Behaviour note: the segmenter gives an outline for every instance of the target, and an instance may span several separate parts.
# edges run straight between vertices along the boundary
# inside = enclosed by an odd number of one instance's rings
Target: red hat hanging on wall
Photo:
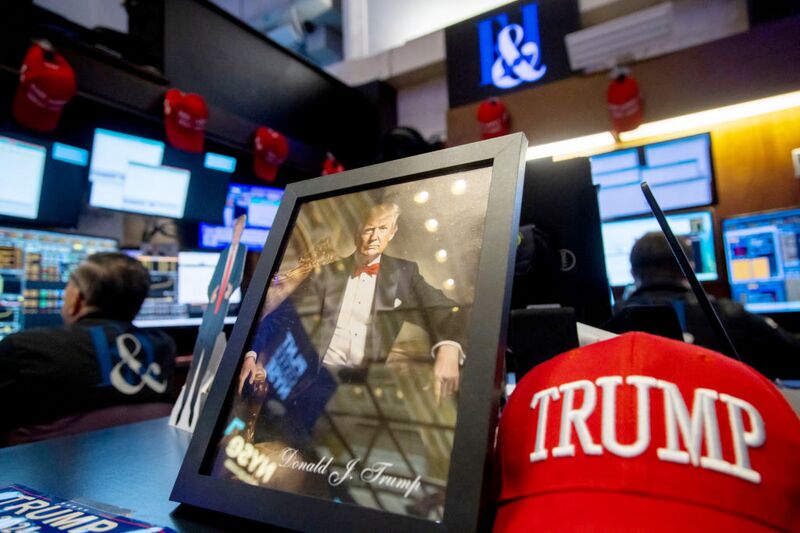
[[[326,155],[325,161],[323,162],[322,175],[326,175],[338,173],[343,172],[345,169],[343,165],[339,162],[331,152],[327,152]]]
[[[615,135],[620,132],[636,129],[642,123],[643,115],[643,100],[640,94],[638,83],[629,73],[629,69],[617,67],[610,72],[611,81],[607,90],[607,98],[609,114],[612,125],[612,131]]]
[[[13,116],[21,125],[40,132],[49,132],[56,128],[64,106],[78,92],[74,71],[66,60],[54,50],[48,41],[38,41],[29,48],[20,71],[20,83],[17,89],[12,108]]]
[[[278,132],[265,126],[261,126],[256,129],[254,141],[254,149],[253,168],[256,175],[262,179],[271,182],[275,180],[279,166],[287,159],[289,152],[289,146],[286,138]]]
[[[167,91],[164,100],[164,114],[166,137],[170,144],[179,149],[191,152],[198,153],[203,151],[205,128],[209,113],[207,105],[203,97],[194,93],[185,93],[177,89],[173,88]]]
[[[478,107],[476,118],[479,123],[482,139],[487,139],[504,135],[510,132],[510,118],[505,104],[499,99],[495,97],[490,97],[482,102]]]

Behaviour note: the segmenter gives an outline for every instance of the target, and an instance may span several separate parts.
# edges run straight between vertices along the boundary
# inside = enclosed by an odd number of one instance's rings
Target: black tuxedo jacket
[[[385,360],[404,322],[413,323],[428,331],[432,345],[446,339],[465,345],[464,337],[466,312],[441,291],[428,284],[422,276],[416,263],[383,254],[381,258],[365,347],[364,363]],[[353,271],[355,260],[352,255],[324,267],[309,276],[279,308],[265,318],[270,324],[263,330],[275,332],[285,329],[297,330],[297,320],[301,321],[321,362],[329,347],[336,325],[348,279]]]

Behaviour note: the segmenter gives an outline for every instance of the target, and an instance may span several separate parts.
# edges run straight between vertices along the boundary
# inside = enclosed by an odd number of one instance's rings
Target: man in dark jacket
[[[637,288],[619,305],[619,309],[645,305],[669,305],[675,309],[685,340],[709,348],[721,351],[721,346],[708,320],[699,305],[680,269],[663,234],[659,232],[652,232],[645,235],[634,244],[630,257],[632,274]],[[742,360],[769,378],[800,379],[800,340],[779,327],[770,319],[747,312],[742,305],[727,299],[712,299],[712,303]],[[688,256],[692,257],[690,243],[679,239]]]
[[[172,401],[170,384],[176,347],[169,336],[156,329],[141,330],[131,324],[149,291],[149,276],[147,270],[136,260],[120,253],[100,253],[88,257],[72,273],[66,286],[61,313],[65,325],[59,327],[35,328],[10,335],[0,342],[0,433],[18,427],[50,423],[69,415],[124,404]]]

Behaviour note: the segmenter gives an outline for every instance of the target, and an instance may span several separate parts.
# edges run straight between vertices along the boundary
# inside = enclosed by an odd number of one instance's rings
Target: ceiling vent
[[[672,35],[673,19],[673,7],[670,1],[566,35],[565,39],[571,68],[575,71],[582,70],[590,72],[611,68],[619,64],[643,59],[657,55],[662,51]]]

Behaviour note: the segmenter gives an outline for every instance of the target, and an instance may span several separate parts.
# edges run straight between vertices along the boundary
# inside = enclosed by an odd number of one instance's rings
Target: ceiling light
[[[425,228],[430,232],[434,232],[438,230],[439,224],[437,220],[432,218],[427,220],[426,220],[424,224]]]

